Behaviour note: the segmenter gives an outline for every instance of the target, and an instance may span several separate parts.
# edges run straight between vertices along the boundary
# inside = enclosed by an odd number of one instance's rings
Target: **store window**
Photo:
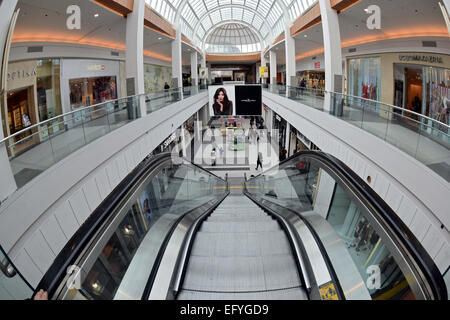
[[[61,100],[60,91],[61,93],[60,84],[60,59],[47,59],[45,60],[37,60],[37,79],[36,86],[39,117],[41,122],[62,114]]]
[[[148,64],[144,64],[144,80],[145,92],[149,92],[160,91],[164,89],[165,83],[172,84],[172,75],[171,68],[162,66]]]
[[[432,118],[445,124],[450,125],[450,119],[449,115],[450,109],[450,69],[427,67],[423,67],[423,81],[426,94],[425,95],[425,99],[424,114]]]
[[[380,100],[381,80],[381,57],[373,57],[371,58],[365,58],[349,59],[348,64],[348,93],[351,95],[374,100]]]
[[[71,109],[74,110],[79,108],[101,103],[107,101],[117,99],[117,93],[116,76],[105,76],[103,77],[98,77],[74,79],[69,80]]]
[[[394,105],[401,107],[406,110],[410,110],[418,114],[421,114],[448,125],[450,124],[449,114],[450,106],[450,69],[409,64],[394,64],[395,84]],[[437,125],[433,125],[440,128],[434,128],[449,134],[448,129],[443,126]],[[415,120],[419,121],[420,116],[410,113],[406,116]],[[396,110],[396,112],[404,114],[404,110]],[[431,126],[431,123],[423,124]],[[417,126],[417,122],[412,124]]]

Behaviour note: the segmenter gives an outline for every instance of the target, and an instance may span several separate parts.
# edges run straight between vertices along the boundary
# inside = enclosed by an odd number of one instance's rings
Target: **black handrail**
[[[445,282],[438,268],[431,257],[422,245],[401,219],[379,195],[360,177],[350,168],[341,161],[332,155],[316,151],[303,151],[293,155],[281,162],[277,165],[267,170],[250,180],[255,179],[265,174],[277,166],[281,167],[286,163],[293,159],[302,157],[309,158],[314,158],[327,165],[335,172],[339,174],[350,183],[354,190],[372,206],[378,215],[391,229],[407,250],[413,260],[417,262],[420,269],[430,285],[436,300],[447,300],[448,296]]]
[[[171,158],[171,153],[162,153],[154,156],[148,156],[119,183],[114,189],[102,202],[94,211],[71,238],[57,256],[52,264],[36,288],[33,296],[41,289],[48,292],[49,297],[53,296],[57,288],[66,275],[66,271],[68,267],[74,264],[75,260],[99,229],[104,221],[107,219],[112,211],[146,171]]]

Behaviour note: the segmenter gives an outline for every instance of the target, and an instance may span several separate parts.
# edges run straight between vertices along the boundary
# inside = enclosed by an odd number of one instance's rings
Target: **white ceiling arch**
[[[264,19],[264,18],[259,12],[254,12],[254,17],[258,17],[262,23],[262,24],[255,26],[252,20],[250,23],[243,20],[238,18],[240,13],[240,18],[244,15],[244,10],[248,10],[244,6],[240,5],[225,5],[216,8],[209,13],[213,14],[213,12],[218,11],[225,9],[229,9],[236,8],[239,10],[241,10],[237,17],[235,18],[236,10],[233,15],[233,10],[232,12],[231,19],[223,20],[224,21],[232,21],[237,23],[241,23],[249,27],[259,35],[261,43],[265,43],[266,33],[262,34],[261,30],[264,24],[266,25],[265,30],[269,33],[269,37],[272,38],[273,34],[272,29]],[[206,33],[218,26],[218,24],[214,24],[210,23],[210,27],[206,29],[208,24],[201,24],[206,19],[210,19],[208,14],[199,19],[194,27],[194,35],[198,37],[198,39],[203,40]],[[203,28],[202,29],[199,34],[199,28]],[[220,24],[221,26],[224,24]],[[259,28],[256,27],[259,26]]]
[[[196,45],[201,45],[200,41],[205,33],[212,27],[223,21],[232,19],[245,22],[254,26],[263,37],[265,43],[271,43],[278,35],[284,31],[285,24],[295,20],[299,16],[319,0],[145,0],[150,7],[168,20]],[[240,20],[234,17],[240,15]]]
[[[259,41],[262,49],[263,44],[263,40],[261,36],[254,27],[250,24],[242,21],[231,20],[227,20],[221,22],[215,26],[209,29],[202,39],[202,47],[201,45],[202,52],[206,52],[205,47],[207,45],[206,41],[212,32],[213,32],[217,29],[225,25],[232,24],[239,24],[247,27],[253,31],[258,38]],[[241,52],[244,53],[248,53],[246,52]]]

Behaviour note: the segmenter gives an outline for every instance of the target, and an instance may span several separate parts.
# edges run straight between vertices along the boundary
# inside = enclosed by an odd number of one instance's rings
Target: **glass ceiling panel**
[[[290,21],[294,21],[309,8],[317,2],[317,0],[186,0],[187,4],[183,8],[181,15],[184,24],[182,32],[195,43],[199,45],[198,39],[201,39],[214,25],[226,20],[243,21],[253,25],[260,32],[263,39],[263,44],[274,41],[268,37],[277,37],[284,29],[284,19],[283,12],[277,1],[284,3],[288,9]],[[172,24],[175,22],[176,12],[181,9],[184,0],[145,0],[146,4]],[[194,36],[194,32],[199,33]],[[259,16],[254,13],[258,12]],[[228,6],[225,8],[219,7]]]

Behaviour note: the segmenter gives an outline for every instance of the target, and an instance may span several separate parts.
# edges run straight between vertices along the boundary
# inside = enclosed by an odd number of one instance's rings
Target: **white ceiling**
[[[13,39],[26,41],[48,39],[57,42],[72,42],[84,44],[99,44],[110,48],[125,47],[126,18],[119,15],[93,2],[86,0],[19,0],[18,5],[21,9]],[[391,37],[395,34],[402,34],[411,35],[430,32],[434,30],[447,30],[437,0],[362,0],[339,15],[341,40],[344,44],[361,41],[362,39],[387,38]],[[322,24],[319,24],[295,36],[296,44],[296,56],[320,50],[323,46]],[[170,58],[171,54],[171,38],[149,29],[145,27],[144,40],[144,50]],[[371,4],[378,4],[381,8],[381,30],[370,30],[365,26],[368,15],[364,10]],[[81,9],[81,30],[68,30],[66,26],[67,15],[66,8],[71,4],[79,5]],[[183,65],[190,65],[190,46],[183,43],[182,50]],[[277,60],[279,64],[284,64],[284,41],[277,46]],[[100,14],[97,18],[93,16],[96,13]]]
[[[345,47],[347,45],[356,46],[362,41],[366,42],[375,39],[383,42],[390,41],[387,39],[403,37],[410,38],[417,36],[429,41],[433,39],[425,34],[432,33],[436,30],[446,30],[445,22],[438,4],[439,0],[363,0],[338,15],[340,28],[341,41]],[[321,23],[295,36],[296,52],[296,56],[322,49],[323,47],[323,36],[322,25]],[[368,6],[374,4],[378,5],[381,9],[381,30],[369,30],[366,25],[369,15],[364,11]],[[277,64],[285,64],[285,55],[284,40],[273,48],[277,54]]]
[[[105,46],[116,49],[125,48],[126,38],[126,18],[119,15],[93,2],[86,0],[19,0],[18,5],[20,12],[13,37],[13,40],[21,40],[28,41],[44,40],[58,42],[70,42],[75,43]],[[171,38],[145,27],[144,36],[144,49],[156,54],[171,58]],[[68,5],[79,5],[81,9],[81,30],[69,30],[66,25],[66,21],[69,16],[66,12]],[[182,50],[183,63],[190,64],[190,47],[183,43]],[[98,13],[98,17],[93,16]]]

